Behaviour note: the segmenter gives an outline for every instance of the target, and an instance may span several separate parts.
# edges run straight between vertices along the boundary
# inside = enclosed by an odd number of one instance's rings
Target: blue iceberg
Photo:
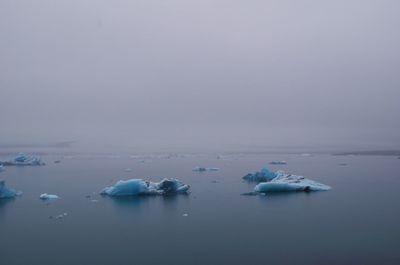
[[[279,175],[283,173],[284,172],[279,171],[275,172],[271,171],[267,168],[263,167],[261,170],[254,173],[250,173],[244,176],[243,179],[248,181],[251,182],[265,182],[270,181],[275,178]]]
[[[0,164],[2,164],[6,166],[17,165],[22,165],[37,166],[41,166],[46,164],[40,160],[42,159],[40,157],[32,156],[28,156],[22,153],[19,153],[12,159],[5,161],[0,161]]]
[[[141,179],[137,179],[121,180],[114,185],[103,189],[100,194],[104,195],[113,196],[124,196],[147,195],[160,195],[177,194],[188,193],[191,186],[184,184],[178,180],[173,178],[165,178],[159,182],[155,182],[145,181]]]
[[[15,198],[15,197],[20,195],[22,193],[15,190],[10,188],[5,185],[5,181],[3,180],[1,181],[0,182],[0,199]]]

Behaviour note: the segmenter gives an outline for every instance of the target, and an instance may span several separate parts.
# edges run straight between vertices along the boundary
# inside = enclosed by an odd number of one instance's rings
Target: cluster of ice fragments
[[[28,156],[22,153],[18,153],[14,158],[4,161],[0,161],[0,164],[7,166],[13,165],[17,165],[17,166],[21,165],[38,166],[45,165],[45,163],[41,161],[40,157],[30,156]]]
[[[250,173],[243,177],[245,180],[258,183],[251,194],[263,194],[272,192],[313,191],[325,191],[331,188],[325,185],[298,175],[287,174],[282,171],[271,171],[267,168],[262,168],[259,172]],[[166,178],[158,182],[153,182],[140,179],[135,179],[121,180],[112,186],[104,188],[101,192],[102,195],[115,196],[150,195],[162,195],[188,193],[190,186],[181,182],[174,178]],[[29,156],[21,153],[12,159],[5,161],[0,161],[0,172],[4,170],[4,166],[11,165],[44,165],[40,158],[41,157]],[[7,187],[4,181],[0,181],[0,199],[5,198],[14,198],[22,193]],[[58,195],[44,193],[40,195],[40,199],[47,200],[59,199]],[[218,168],[196,167],[191,170],[198,172],[213,171],[219,170]],[[280,165],[285,165],[287,161],[273,161],[269,164]],[[128,168],[124,170],[129,173],[132,168]],[[58,164],[58,160],[54,162]]]
[[[325,191],[330,190],[330,187],[328,186],[306,178],[302,176],[287,174],[282,171],[273,172],[267,169],[268,168],[264,168],[260,171],[252,174],[248,174],[242,179],[260,183],[253,190],[258,193],[281,192],[304,191],[308,192],[311,191]]]
[[[0,183],[0,199],[15,198],[15,197],[20,195],[22,193],[6,186],[4,180],[1,180]]]
[[[166,178],[159,182],[155,182],[145,181],[141,179],[136,179],[122,180],[118,181],[115,185],[108,187],[104,188],[101,192],[102,195],[115,196],[122,196],[145,195],[161,195],[174,194],[189,193],[190,186],[179,181],[179,180],[172,178],[168,179]]]

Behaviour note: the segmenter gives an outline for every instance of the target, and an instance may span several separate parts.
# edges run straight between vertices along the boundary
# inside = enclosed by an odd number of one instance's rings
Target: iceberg
[[[263,168],[262,170],[254,173],[250,173],[242,178],[251,182],[258,182],[259,184],[254,188],[254,192],[244,193],[241,195],[248,195],[263,194],[273,192],[282,192],[303,191],[307,192],[314,191],[326,191],[331,189],[331,187],[306,178],[305,177],[291,174],[287,174],[282,171],[278,171],[274,172],[267,169],[268,168]]]
[[[306,178],[302,176],[293,175],[289,174],[279,174],[278,176],[271,180],[267,182],[262,182],[257,185],[254,189],[255,192],[263,193],[276,192],[284,192],[303,191],[307,192],[316,191],[326,191],[331,189],[331,187]]]
[[[48,200],[59,199],[60,197],[56,195],[44,193],[40,195],[39,198],[43,200]]]
[[[219,169],[220,168],[210,167],[212,168],[200,167],[196,167],[191,170],[193,171],[199,172],[212,171],[218,171]]]
[[[2,180],[0,182],[0,199],[15,198],[15,197],[20,195],[22,193],[14,190],[14,189],[9,188],[5,185],[5,181],[3,180]]]
[[[244,176],[243,179],[248,181],[251,182],[265,182],[270,181],[278,176],[279,175],[284,173],[280,171],[274,172],[269,170],[269,169],[265,167],[261,169],[261,170],[254,173],[250,173]]]
[[[36,166],[40,166],[45,165],[45,163],[41,161],[40,157],[32,156],[28,156],[22,153],[19,153],[12,159],[5,161],[0,161],[0,164],[2,164],[6,166],[17,165],[17,166],[22,165]]]
[[[160,195],[177,194],[188,193],[191,186],[184,184],[178,180],[173,178],[165,178],[159,182],[155,182],[145,181],[141,179],[136,179],[122,180],[118,181],[115,185],[108,187],[104,188],[100,193],[101,195],[116,196],[123,196],[146,195]]]

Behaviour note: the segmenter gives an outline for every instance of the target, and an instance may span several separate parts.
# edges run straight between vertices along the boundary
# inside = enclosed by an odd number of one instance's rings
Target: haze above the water
[[[59,1],[49,0],[26,1],[4,0],[0,2],[0,144],[43,144],[71,140],[89,149],[104,148],[119,150],[128,148],[147,149],[211,148],[218,149],[266,147],[270,146],[373,149],[400,148],[400,74],[400,32],[399,1],[220,1],[216,0],[188,1],[127,1],[81,0]]]

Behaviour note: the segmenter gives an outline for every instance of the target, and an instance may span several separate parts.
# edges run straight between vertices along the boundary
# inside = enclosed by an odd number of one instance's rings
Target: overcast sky
[[[47,142],[74,140],[89,146],[128,147],[192,147],[285,146],[332,146],[376,148],[400,148],[400,1],[372,0],[301,1],[235,0],[141,0],[46,0],[0,0],[0,144]]]

